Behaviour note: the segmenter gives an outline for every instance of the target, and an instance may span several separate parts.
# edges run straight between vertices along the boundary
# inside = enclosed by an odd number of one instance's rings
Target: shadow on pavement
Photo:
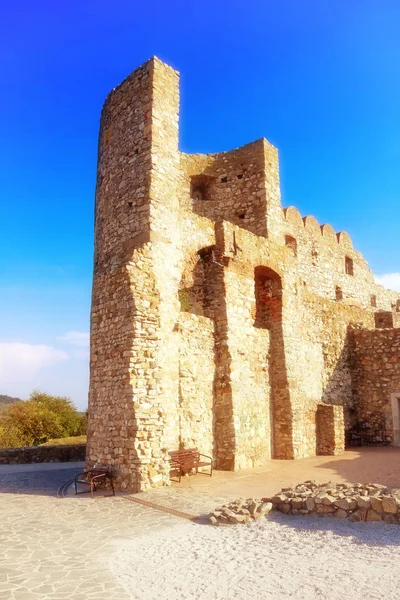
[[[393,524],[389,524],[382,522],[351,522],[346,519],[338,519],[334,517],[320,517],[312,515],[307,516],[287,515],[283,515],[279,513],[271,513],[267,519],[298,531],[304,531],[311,535],[313,531],[318,532],[324,531],[329,535],[333,534],[342,537],[348,537],[355,543],[372,547],[400,546],[400,525]]]
[[[363,447],[361,448],[351,448],[352,451],[358,451],[358,456],[350,460],[342,459],[339,454],[336,459],[332,458],[329,462],[317,466],[316,469],[327,469],[338,475],[344,480],[355,483],[377,483],[385,485],[389,487],[400,488],[400,448],[390,447]]]
[[[40,464],[18,465],[4,465],[0,466],[0,494],[26,494],[62,497],[62,489],[78,475],[83,469],[83,464],[76,463],[72,466],[65,463],[46,463],[46,465]]]

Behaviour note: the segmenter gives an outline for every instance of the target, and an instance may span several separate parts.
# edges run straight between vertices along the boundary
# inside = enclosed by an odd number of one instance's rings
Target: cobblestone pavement
[[[57,498],[57,491],[61,484],[72,478],[79,468],[61,468],[58,464],[44,470],[42,465],[30,465],[22,470],[0,467],[0,513],[1,517],[0,534],[0,600],[127,600],[126,593],[118,581],[118,573],[112,573],[108,566],[115,542],[128,539],[167,527],[172,527],[183,522],[178,518],[128,501],[123,497],[97,497],[93,500],[88,496]]]

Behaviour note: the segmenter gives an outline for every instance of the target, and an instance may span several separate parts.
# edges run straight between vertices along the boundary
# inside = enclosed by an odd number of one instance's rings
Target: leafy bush
[[[55,439],[86,434],[86,413],[80,413],[69,398],[54,396],[35,390],[26,402],[22,401],[11,404],[0,413],[0,447],[13,447],[37,445],[43,444],[50,439]]]
[[[86,419],[84,413],[79,413],[71,400],[66,397],[51,396],[51,395],[35,390],[32,393],[28,402],[35,404],[39,407],[46,409],[58,416],[61,433],[58,437],[64,437],[81,435],[86,433]]]

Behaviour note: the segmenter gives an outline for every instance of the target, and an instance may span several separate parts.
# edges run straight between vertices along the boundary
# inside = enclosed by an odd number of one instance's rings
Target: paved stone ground
[[[61,485],[72,478],[82,467],[77,465],[73,468],[59,464],[45,465],[4,466],[0,468],[0,513],[1,517],[0,536],[0,600],[123,600],[127,598],[125,591],[119,586],[117,573],[111,573],[107,567],[114,541],[127,539],[166,527],[172,527],[183,522],[176,517],[150,509],[128,501],[122,497],[98,497],[92,500],[89,496],[58,498],[57,492]]]
[[[71,489],[67,497],[57,497],[59,488],[81,470],[82,465],[74,463],[0,466],[0,600],[129,600],[119,581],[118,562],[110,560],[121,542],[178,527],[183,523],[182,519],[135,503],[125,496],[91,498],[87,495],[75,497]],[[351,482],[373,481],[400,488],[400,449],[390,448],[377,449],[367,448],[353,451],[334,457],[320,457],[298,461],[273,461],[264,468],[234,473],[216,472],[212,478],[200,475],[183,479],[180,485],[147,492],[135,497],[196,515],[204,514],[227,500],[243,497],[269,495],[284,486],[313,478],[321,483],[328,480]],[[152,572],[149,581],[158,574]]]

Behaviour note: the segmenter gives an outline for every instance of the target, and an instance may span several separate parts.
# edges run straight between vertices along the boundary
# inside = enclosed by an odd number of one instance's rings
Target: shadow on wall
[[[351,333],[352,327],[343,322],[345,330],[343,337],[343,344],[338,355],[333,347],[329,345],[335,337],[326,336],[323,341],[324,371],[331,370],[328,381],[324,387],[320,403],[317,407],[315,417],[315,433],[316,455],[336,455],[337,444],[341,448],[344,442],[342,435],[343,431],[339,431],[338,427],[341,423],[335,422],[334,415],[329,415],[326,409],[330,406],[343,406],[343,412],[345,432],[345,437],[354,424],[355,414],[353,402],[353,387],[351,367],[351,358],[353,350],[353,344]]]
[[[213,385],[212,436],[213,452],[216,468],[231,471],[234,467],[236,441],[233,417],[233,408],[231,382],[231,364],[232,360],[228,343],[228,327],[223,258],[217,256],[216,246],[199,249],[196,255],[196,259],[191,261],[183,275],[179,294],[182,311],[211,319],[214,324],[215,337],[214,350],[214,380]],[[180,442],[182,446],[181,431]]]
[[[378,399],[373,403],[373,407],[365,407],[365,398],[360,387],[359,375],[357,367],[361,360],[355,349],[354,333],[359,329],[359,325],[347,325],[347,330],[339,356],[335,357],[335,354],[329,346],[323,348],[325,358],[335,361],[329,380],[323,391],[322,402],[326,404],[340,405],[344,407],[346,442],[348,446],[369,445],[377,447],[390,445],[393,439],[393,432],[391,398],[390,394],[392,387],[386,383],[385,374],[380,371],[375,371],[379,377],[383,376],[383,380],[377,385]],[[325,369],[329,369],[329,364],[325,364]]]

